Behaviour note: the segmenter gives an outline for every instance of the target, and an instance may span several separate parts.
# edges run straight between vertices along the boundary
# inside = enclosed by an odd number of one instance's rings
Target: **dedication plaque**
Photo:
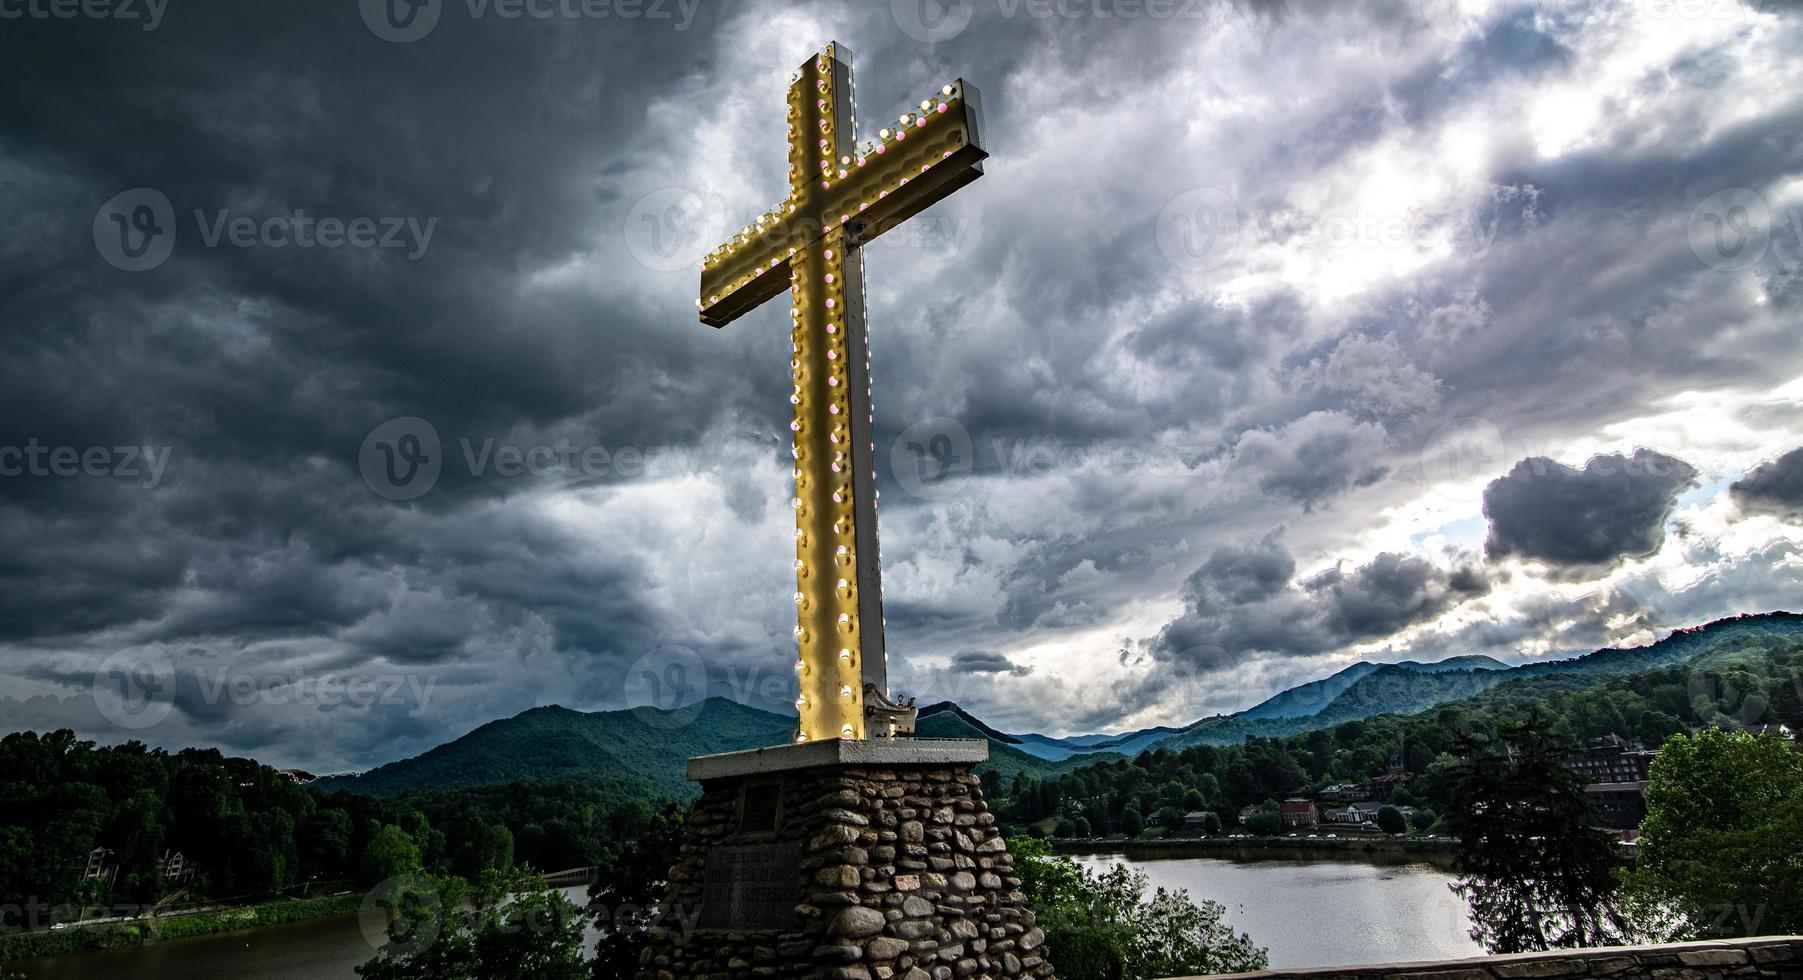
[[[796,925],[795,907],[800,900],[800,866],[803,848],[799,842],[769,843],[714,846],[706,856],[700,928],[713,929],[790,929]]]

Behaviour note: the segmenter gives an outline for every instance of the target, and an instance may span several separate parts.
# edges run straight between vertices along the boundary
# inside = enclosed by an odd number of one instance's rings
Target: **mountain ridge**
[[[985,738],[992,758],[983,768],[1006,778],[1021,774],[1040,778],[1113,756],[1133,757],[1150,748],[1178,749],[1197,744],[1235,744],[1250,736],[1280,737],[1382,714],[1409,714],[1486,691],[1510,680],[1566,674],[1626,675],[1682,663],[1744,633],[1803,634],[1803,615],[1780,611],[1731,617],[1675,631],[1643,647],[1599,649],[1577,657],[1508,666],[1488,657],[1456,657],[1437,662],[1358,663],[1322,679],[1287,690],[1241,713],[1203,718],[1190,725],[1060,739],[1034,734],[1018,736],[991,727],[952,701],[924,708],[918,731],[924,737]],[[534,707],[509,718],[492,720],[423,753],[375,767],[362,774],[323,777],[311,785],[383,796],[434,789],[501,784],[527,779],[599,779],[626,793],[684,798],[696,792],[684,775],[688,757],[783,744],[792,736],[796,719],[717,697],[667,712],[649,708],[583,712],[557,705]],[[1331,693],[1313,713],[1294,713],[1308,699]],[[1274,712],[1258,710],[1289,696]]]

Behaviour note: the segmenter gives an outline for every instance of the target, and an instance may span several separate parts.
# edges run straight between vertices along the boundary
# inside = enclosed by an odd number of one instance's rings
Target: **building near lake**
[[[1374,822],[1382,804],[1376,801],[1363,801],[1340,808],[1330,809],[1326,814],[1326,822],[1334,824],[1351,825],[1358,825],[1368,822]]]
[[[1283,826],[1287,829],[1316,826],[1321,821],[1315,802],[1301,798],[1289,798],[1282,803],[1279,812]]]
[[[1637,829],[1647,814],[1644,793],[1650,779],[1650,767],[1659,751],[1644,749],[1640,742],[1613,733],[1589,741],[1572,751],[1566,761],[1567,768],[1585,778],[1588,791],[1600,808],[1604,825],[1614,829]]]

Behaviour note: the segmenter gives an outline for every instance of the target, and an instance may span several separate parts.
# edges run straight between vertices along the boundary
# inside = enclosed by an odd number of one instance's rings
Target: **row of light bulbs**
[[[842,236],[834,236],[822,252],[825,267],[818,283],[797,280],[791,315],[793,323],[792,402],[796,407],[791,427],[796,433],[794,477],[798,520],[806,525],[807,509],[801,495],[810,484],[801,464],[806,462],[804,417],[808,415],[806,403],[808,370],[803,361],[812,343],[823,341],[828,365],[829,413],[835,417],[828,435],[834,454],[829,466],[834,481],[846,480],[831,494],[840,512],[835,515],[834,533],[848,539],[852,536],[854,512],[849,479],[849,433],[845,423],[849,413],[845,365],[846,346],[843,325],[844,267]],[[841,543],[834,548],[834,562],[841,567],[835,581],[835,593],[848,604],[855,601],[855,589],[848,575],[854,559],[850,543]],[[804,557],[810,543],[805,529],[797,527],[797,616],[806,612],[810,603],[802,588],[811,572]],[[803,325],[803,310],[808,302],[819,302],[826,313],[826,337],[810,338]],[[840,674],[856,679],[858,668],[850,645],[839,647]],[[856,622],[849,612],[840,612],[836,623],[840,633],[856,636]],[[851,683],[841,683],[837,692],[840,702],[856,704],[858,691]],[[799,678],[808,677],[812,670],[805,657],[797,656],[796,671]],[[808,631],[798,623],[796,630],[798,646],[805,648],[811,640]],[[796,700],[797,710],[806,714],[812,704],[804,690]],[[855,737],[854,724],[842,725],[841,737]]]
[[[800,115],[800,89],[798,85],[791,92],[789,139],[791,147],[790,162],[791,190],[784,204],[760,215],[730,240],[704,257],[704,266],[713,266],[756,240],[757,236],[797,210],[803,160],[795,124]],[[907,112],[898,117],[897,129],[882,128],[878,140],[868,140],[861,144],[856,155],[840,155],[836,177],[842,180],[849,176],[854,166],[863,167],[869,156],[885,154],[890,143],[905,140],[907,128],[925,127],[927,114],[945,112],[958,89],[948,83],[939,90],[943,100],[925,99],[919,103],[919,113]],[[832,124],[825,114],[817,115],[818,145],[823,149],[829,146]],[[835,177],[830,156],[819,160],[819,167],[827,172],[822,181],[822,190],[830,190]],[[818,109],[829,103],[830,89],[825,78],[816,79]],[[738,280],[733,288],[742,286],[767,270],[761,263],[754,272]],[[896,186],[905,185],[909,178],[903,177]],[[850,219],[847,214],[840,217],[842,225]],[[859,210],[867,208],[871,202],[862,202]],[[887,196],[887,189],[879,193],[879,198]],[[717,296],[709,299],[709,303],[718,302]],[[951,156],[949,149],[942,156]]]

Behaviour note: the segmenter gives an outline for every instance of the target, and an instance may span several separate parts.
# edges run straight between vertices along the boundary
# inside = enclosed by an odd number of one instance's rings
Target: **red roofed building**
[[[1315,804],[1307,799],[1291,798],[1284,801],[1280,808],[1280,815],[1283,826],[1287,828],[1314,827],[1319,823],[1319,815]]]

